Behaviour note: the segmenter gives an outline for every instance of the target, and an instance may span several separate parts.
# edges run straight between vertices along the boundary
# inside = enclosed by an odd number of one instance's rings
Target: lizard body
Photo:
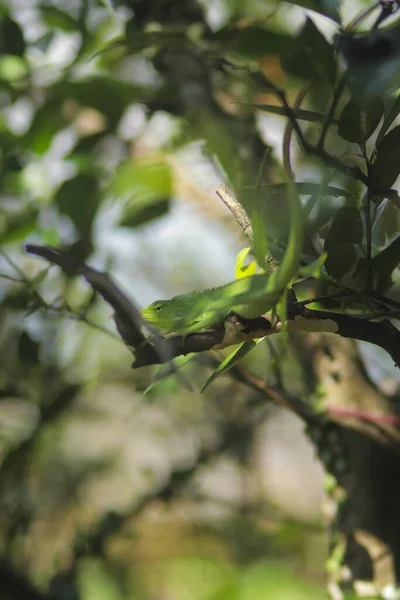
[[[212,289],[195,291],[176,296],[169,300],[161,300],[154,302],[141,312],[143,318],[166,333],[181,332],[188,333],[209,327],[223,320],[230,312],[234,312],[243,317],[251,319],[259,317],[275,306],[284,291],[296,273],[302,250],[303,236],[303,224],[302,207],[293,182],[289,181],[287,185],[291,222],[287,248],[280,267],[272,273],[256,274]]]

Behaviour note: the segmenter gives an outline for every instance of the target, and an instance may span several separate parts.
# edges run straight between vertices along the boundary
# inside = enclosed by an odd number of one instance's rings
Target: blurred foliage
[[[398,27],[395,22],[382,33],[341,31],[337,39],[342,12],[340,1],[239,1],[105,0],[52,2],[9,0],[0,5],[0,335],[3,351],[0,356],[0,552],[46,597],[96,599],[171,597],[179,599],[272,598],[279,600],[321,597],[325,538],[319,527],[282,519],[278,509],[254,492],[247,504],[245,471],[255,487],[259,475],[250,461],[260,426],[270,415],[259,395],[234,381],[218,379],[203,397],[197,392],[211,366],[206,360],[188,363],[184,377],[196,391],[191,393],[175,379],[165,381],[143,398],[140,393],[150,382],[150,373],[130,370],[131,356],[112,329],[108,307],[81,281],[24,254],[24,242],[71,246],[78,260],[92,260],[111,271],[119,258],[102,241],[104,223],[112,224],[115,240],[147,232],[156,241],[161,229],[151,228],[171,217],[178,202],[186,194],[199,213],[226,224],[226,212],[218,212],[207,188],[207,173],[181,175],[193,146],[218,180],[225,178],[248,211],[259,205],[271,252],[279,261],[286,245],[289,223],[282,180],[281,147],[275,141],[286,113],[271,88],[252,75],[258,70],[292,100],[305,82],[313,82],[305,103],[295,113],[307,139],[316,142],[321,154],[293,153],[305,215],[304,274],[299,296],[323,295],[343,285],[363,293],[354,312],[361,315],[370,308],[366,293],[367,272],[372,269],[375,291],[398,300],[399,202],[395,186],[400,171],[399,100],[391,93],[399,70]],[[242,362],[256,373],[277,382],[285,370],[297,377],[288,377],[291,393],[309,393],[296,357],[288,356],[277,366],[283,345],[278,341]],[[196,469],[200,465],[207,467],[221,454],[235,457],[234,476],[217,471],[218,484],[205,489],[205,502],[195,501],[202,488]],[[162,271],[143,240],[134,259],[136,289],[155,281]],[[366,207],[363,181],[323,160],[327,152],[370,177],[372,194]],[[264,409],[242,438],[237,435],[248,414],[244,399]],[[342,50],[351,87],[343,86]],[[229,490],[227,502],[212,493],[220,487]],[[367,3],[352,3],[351,14],[366,10]],[[369,81],[379,81],[376,97],[371,98]],[[176,251],[185,260],[187,248],[179,245]],[[266,149],[270,151],[261,174],[260,169]],[[225,438],[241,442],[224,445]]]

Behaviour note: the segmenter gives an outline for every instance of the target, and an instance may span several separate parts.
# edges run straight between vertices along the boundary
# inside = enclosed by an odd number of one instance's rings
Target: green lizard
[[[204,329],[222,321],[233,311],[242,317],[251,319],[257,318],[273,308],[296,273],[299,260],[301,255],[303,239],[303,224],[302,207],[293,182],[287,184],[291,222],[287,249],[280,266],[277,270],[269,274],[257,274],[212,289],[195,291],[176,296],[169,300],[159,300],[151,304],[141,312],[142,318],[166,333],[188,333]]]

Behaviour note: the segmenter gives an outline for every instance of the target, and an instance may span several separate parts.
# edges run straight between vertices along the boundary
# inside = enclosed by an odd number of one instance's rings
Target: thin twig
[[[11,281],[15,283],[24,284],[26,284],[26,280],[16,278],[6,274],[0,274],[0,278],[5,279]]]
[[[324,144],[326,135],[329,127],[333,122],[334,115],[337,105],[346,85],[347,81],[347,75],[345,72],[341,77],[336,87],[329,110],[324,120],[319,139],[316,146],[320,150],[324,151]]]
[[[236,199],[233,195],[228,189],[225,185],[221,184],[216,190],[216,193],[219,197],[224,203],[231,212],[240,226],[252,244],[254,240],[252,226],[250,220],[244,208]]]
[[[368,8],[355,17],[354,18],[346,27],[345,30],[346,34],[351,32],[363,21],[374,11],[381,6],[381,0],[378,0],[378,1]]]
[[[290,395],[283,391],[270,386],[262,379],[249,371],[240,367],[233,367],[230,371],[234,378],[255,390],[261,392],[277,404],[292,411],[296,414],[303,420],[308,422],[316,416],[312,408],[299,398]]]

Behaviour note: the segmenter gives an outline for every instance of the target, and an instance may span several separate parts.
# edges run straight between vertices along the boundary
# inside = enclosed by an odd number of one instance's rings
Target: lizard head
[[[180,308],[179,302],[172,300],[159,300],[154,302],[140,312],[144,319],[153,325],[167,331],[171,329],[175,323],[182,315],[181,306]]]

